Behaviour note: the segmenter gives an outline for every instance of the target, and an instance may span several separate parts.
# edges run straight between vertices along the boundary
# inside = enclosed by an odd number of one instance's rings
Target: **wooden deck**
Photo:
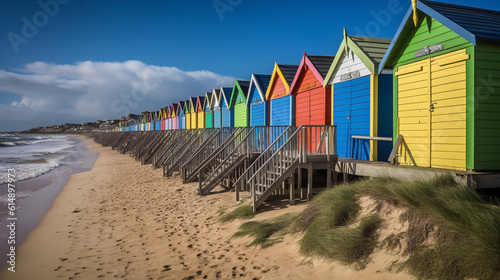
[[[372,178],[386,176],[400,178],[404,180],[424,179],[429,179],[441,175],[448,174],[452,174],[459,183],[478,189],[495,188],[499,188],[500,177],[500,173],[486,172],[480,172],[444,169],[432,168],[404,165],[393,165],[388,162],[372,161],[368,161],[345,158],[339,158],[337,163],[335,166],[335,171],[341,174],[345,182],[348,181],[348,176],[352,175]]]

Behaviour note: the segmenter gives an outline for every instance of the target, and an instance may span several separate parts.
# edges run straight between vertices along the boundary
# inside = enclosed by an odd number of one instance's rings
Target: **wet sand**
[[[59,153],[66,155],[59,161],[60,166],[41,176],[14,183],[16,191],[16,210],[15,217],[17,218],[15,239],[17,248],[23,242],[31,230],[35,228],[68,181],[71,175],[91,170],[94,163],[97,157],[97,153],[89,153],[86,138],[82,136],[70,136],[75,143],[72,147],[60,151]],[[7,260],[7,255],[10,245],[6,243],[10,233],[7,227],[9,222],[6,218],[8,209],[7,202],[0,202],[0,269],[4,266]],[[7,191],[7,184],[0,185],[0,195],[6,195]]]
[[[218,209],[235,206],[234,193],[224,192],[202,197],[195,194],[197,183],[183,185],[178,176],[167,178],[163,177],[160,170],[152,170],[151,165],[142,165],[126,155],[92,144],[93,151],[100,154],[92,171],[72,176],[38,226],[30,234],[24,243],[18,248],[16,274],[4,269],[0,274],[1,279],[235,279],[412,279],[404,274],[395,274],[386,272],[382,263],[369,264],[365,270],[360,271],[332,262],[300,256],[297,243],[300,236],[286,235],[283,242],[264,249],[249,245],[251,238],[232,238],[242,221],[221,224],[218,220]],[[266,219],[284,214],[304,210],[305,204],[260,213],[255,219]]]

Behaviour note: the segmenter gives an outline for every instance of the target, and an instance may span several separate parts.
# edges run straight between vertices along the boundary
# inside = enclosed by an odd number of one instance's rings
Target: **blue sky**
[[[252,72],[270,74],[275,61],[285,64],[298,64],[304,51],[317,55],[334,55],[342,39],[342,29],[347,28],[348,34],[392,38],[410,4],[411,0],[303,1],[273,1],[229,0],[179,1],[40,0],[2,0],[0,12],[0,75],[7,86],[0,85],[0,101],[2,122],[0,131],[25,129],[39,125],[92,121],[97,119],[118,118],[125,113],[139,113],[144,110],[156,110],[173,102],[203,93],[215,87],[231,85],[235,78],[249,79]],[[499,10],[498,0],[457,1],[441,0],[445,2]],[[126,101],[126,95],[133,95],[134,88],[147,88],[148,93],[131,103]],[[147,77],[152,77],[153,86],[146,86]],[[42,6],[38,2],[46,4],[47,12]]]

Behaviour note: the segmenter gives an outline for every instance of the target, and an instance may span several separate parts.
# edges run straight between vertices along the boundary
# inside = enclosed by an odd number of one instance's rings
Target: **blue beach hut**
[[[337,152],[339,157],[377,161],[375,160],[387,161],[392,147],[392,142],[366,139],[361,137],[392,137],[392,108],[393,104],[392,91],[392,70],[382,71],[379,75],[379,65],[391,42],[391,39],[355,36],[349,36],[344,29],[344,38],[331,65],[324,82],[324,86],[333,85],[333,124],[337,126]]]
[[[250,126],[264,126],[268,125],[267,119],[267,105],[265,95],[272,75],[252,74],[248,93],[247,104],[249,108],[250,114]]]
[[[213,116],[214,128],[221,128],[222,126],[222,120],[221,101],[221,91],[220,89],[216,89],[214,88],[212,93],[213,103]]]
[[[234,125],[234,111],[230,108],[229,104],[232,93],[233,88],[227,87],[222,87],[221,90],[221,98],[222,104],[221,108],[222,114],[222,127],[233,127]]]
[[[294,125],[294,108],[293,95],[290,95],[290,86],[294,78],[298,68],[298,65],[278,65],[276,62],[274,68],[266,94],[266,99],[269,104],[269,117],[270,115],[269,123],[271,126],[286,125]]]

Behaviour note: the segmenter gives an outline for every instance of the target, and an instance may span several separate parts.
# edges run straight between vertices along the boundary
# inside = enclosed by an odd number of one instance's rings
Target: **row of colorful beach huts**
[[[344,29],[342,42],[334,56],[317,56],[304,53],[299,65],[287,65],[275,63],[271,75],[253,74],[248,81],[237,79],[232,87],[215,88],[198,96],[189,98],[156,111],[141,114],[139,119],[121,123],[121,131],[137,131],[231,127],[293,125],[337,125],[337,152],[339,157],[386,162],[393,147],[397,143],[400,163],[419,166],[463,170],[500,170],[500,12],[428,1],[412,1],[414,5],[409,9],[394,38],[389,39],[348,35]]]

